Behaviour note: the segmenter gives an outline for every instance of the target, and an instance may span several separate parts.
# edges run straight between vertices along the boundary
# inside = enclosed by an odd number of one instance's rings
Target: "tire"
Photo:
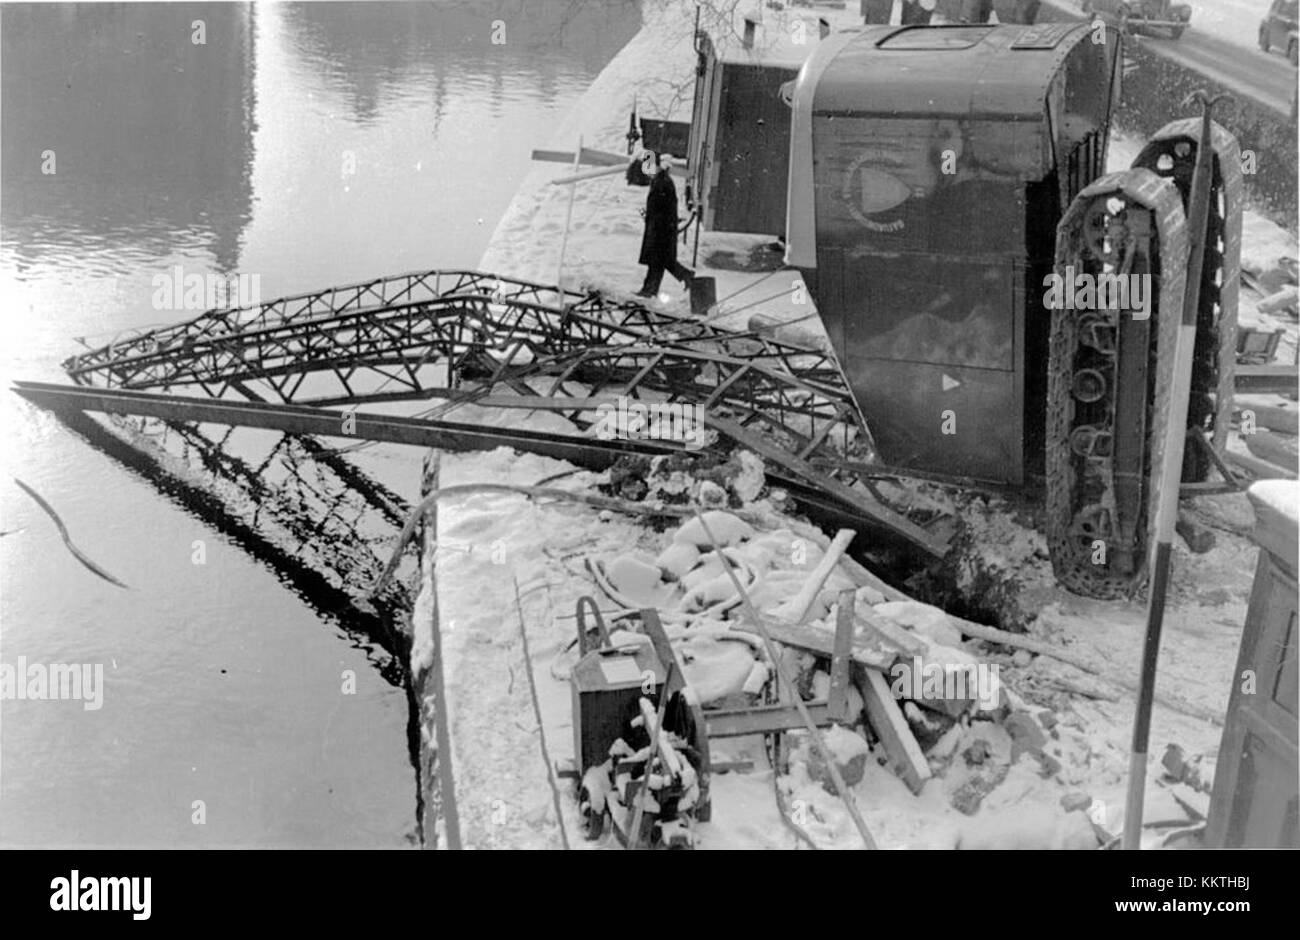
[[[1270,51],[1270,47],[1269,32],[1266,26],[1261,26],[1258,36],[1258,43],[1261,50],[1267,53]]]

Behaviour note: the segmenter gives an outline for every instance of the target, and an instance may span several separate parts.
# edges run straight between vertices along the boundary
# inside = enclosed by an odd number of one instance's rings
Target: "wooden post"
[[[570,191],[560,249],[559,258],[557,266],[557,288],[561,308],[567,307],[564,291],[563,267],[577,187],[575,185]],[[574,156],[573,173],[577,174],[580,168],[583,145],[583,139],[580,134]]]

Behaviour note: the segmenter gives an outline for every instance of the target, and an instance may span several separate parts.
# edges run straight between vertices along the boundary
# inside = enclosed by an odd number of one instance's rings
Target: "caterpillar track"
[[[1148,508],[1156,503],[1151,470],[1161,462],[1164,418],[1172,376],[1174,341],[1184,297],[1188,244],[1184,211],[1176,187],[1150,170],[1138,168],[1104,176],[1083,189],[1057,227],[1056,272],[1059,277],[1108,274],[1148,276],[1150,309],[1147,318],[1125,309],[1053,309],[1051,322],[1047,415],[1047,531],[1052,564],[1059,582],[1075,593],[1107,600],[1131,595],[1141,585],[1154,519]]]
[[[1240,145],[1234,136],[1216,122],[1212,126],[1213,174],[1200,296],[1191,393],[1188,415],[1189,428],[1200,431],[1219,455],[1225,449],[1231,413],[1234,387],[1244,185]],[[1132,164],[1174,181],[1186,213],[1201,128],[1200,118],[1191,118],[1168,123],[1147,144]],[[1201,482],[1207,478],[1212,462],[1202,448],[1188,446],[1184,455],[1183,482]]]

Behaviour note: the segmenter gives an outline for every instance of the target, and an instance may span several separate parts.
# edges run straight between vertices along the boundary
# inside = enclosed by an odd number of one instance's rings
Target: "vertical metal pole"
[[[559,303],[562,309],[568,307],[565,299],[563,275],[564,260],[577,187],[577,183],[570,183],[570,195],[566,211],[566,215],[557,268],[557,291],[559,295]],[[573,172],[576,175],[580,168],[583,145],[583,139],[580,135],[574,157]]]
[[[1212,109],[1217,100],[1198,90],[1184,101],[1184,107],[1196,101],[1202,105],[1202,126],[1188,205],[1189,251],[1184,307],[1174,349],[1174,369],[1165,434],[1163,464],[1152,471],[1158,475],[1155,537],[1150,564],[1152,576],[1137,706],[1133,731],[1122,847],[1127,850],[1140,849],[1150,726],[1158,657],[1169,579],[1171,550],[1177,517],[1197,323],[1213,168]]]

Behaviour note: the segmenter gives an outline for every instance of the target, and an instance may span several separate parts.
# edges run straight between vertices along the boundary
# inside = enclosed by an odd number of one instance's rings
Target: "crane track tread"
[[[1141,542],[1131,546],[1106,545],[1105,563],[1093,564],[1093,552],[1081,551],[1070,531],[1075,521],[1074,501],[1083,483],[1076,476],[1069,436],[1074,415],[1073,385],[1075,356],[1080,344],[1077,312],[1058,308],[1052,311],[1047,412],[1047,531],[1050,555],[1057,579],[1071,592],[1100,599],[1130,598],[1143,584],[1147,551],[1154,538],[1154,512],[1145,511],[1137,526]],[[1146,481],[1151,481],[1150,467],[1158,466],[1163,456],[1164,420],[1167,413],[1174,366],[1173,354],[1185,289],[1188,242],[1185,216],[1176,186],[1141,167],[1104,175],[1082,190],[1059,224],[1056,263],[1058,276],[1084,254],[1080,235],[1085,212],[1094,201],[1118,195],[1154,214],[1160,267],[1152,282],[1158,284],[1157,301],[1152,311],[1154,347],[1148,401]],[[1110,571],[1119,547],[1140,560],[1134,573],[1120,575]],[[1152,481],[1144,494],[1143,507],[1155,507],[1159,496]],[[1113,478],[1109,497],[1114,503]]]
[[[1197,399],[1213,396],[1213,408],[1208,413],[1190,418],[1208,432],[1209,442],[1220,458],[1224,454],[1230,427],[1235,389],[1236,345],[1241,276],[1242,219],[1245,195],[1241,147],[1235,136],[1218,122],[1212,122],[1211,139],[1214,152],[1214,172],[1209,233],[1206,242],[1197,327],[1196,369],[1193,374],[1193,408],[1203,407]],[[1196,154],[1195,148],[1180,158],[1183,167],[1172,167],[1162,173],[1155,165],[1160,156],[1181,142],[1200,143],[1202,118],[1191,117],[1172,121],[1153,134],[1133,163],[1169,177],[1181,170],[1188,185]],[[1184,463],[1184,482],[1205,482],[1214,463],[1200,451],[1191,451]],[[1178,186],[1186,212],[1188,186]]]

